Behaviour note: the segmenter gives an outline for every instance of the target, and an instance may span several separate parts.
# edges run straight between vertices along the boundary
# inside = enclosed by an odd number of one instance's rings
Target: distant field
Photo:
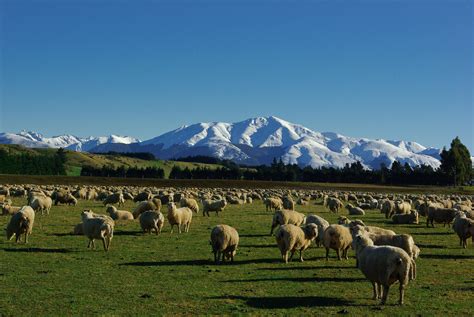
[[[397,233],[411,233],[422,252],[417,262],[418,277],[408,285],[405,306],[397,306],[398,286],[394,285],[391,289],[387,306],[382,307],[372,300],[372,286],[355,266],[354,252],[349,251],[350,260],[337,262],[333,250],[329,262],[324,260],[325,250],[313,247],[305,252],[305,262],[294,261],[286,265],[282,263],[274,238],[269,236],[272,214],[267,212],[260,201],[250,205],[230,206],[217,218],[214,213],[210,218],[195,214],[189,234],[170,234],[168,222],[160,236],[141,234],[137,221],[117,224],[110,252],[88,250],[86,237],[69,235],[75,223],[80,222],[79,212],[86,207],[98,212],[105,212],[101,202],[80,201],[78,207],[58,206],[53,208],[49,216],[37,216],[33,234],[28,245],[0,240],[0,316],[33,315],[37,316],[92,315],[212,315],[216,314],[235,315],[334,315],[342,311],[356,316],[379,315],[402,316],[412,315],[433,316],[472,316],[474,296],[474,248],[469,240],[468,249],[460,249],[457,237],[449,227],[426,228],[424,224],[391,226],[378,211],[370,211],[362,218],[367,224],[393,228]],[[240,244],[235,263],[218,266],[211,264],[212,255],[208,241],[211,227],[222,222],[236,227],[240,234]],[[310,206],[297,206],[297,211],[319,214],[334,224],[337,216],[328,212],[318,203],[311,202]],[[10,217],[0,217],[0,227],[5,227]],[[134,204],[127,202],[125,209],[132,209]],[[14,199],[14,204],[22,204],[23,200]]]

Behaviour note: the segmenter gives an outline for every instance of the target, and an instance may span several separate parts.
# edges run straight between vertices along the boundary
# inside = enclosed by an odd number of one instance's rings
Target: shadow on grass
[[[114,236],[143,236],[148,235],[148,233],[144,233],[141,231],[114,231]],[[152,234],[152,235],[156,235],[154,231]]]
[[[5,248],[3,250],[7,252],[22,252],[29,253],[27,252],[40,253],[67,253],[74,252],[74,249],[58,248],[57,249],[51,248]]]
[[[239,248],[274,248],[277,246],[274,244],[270,245],[239,245]]]
[[[248,238],[257,237],[271,237],[271,235],[269,234],[239,234],[239,237],[244,237]]]
[[[70,232],[66,233],[52,233],[48,235],[53,236],[62,237],[65,236],[76,236],[76,235]]]
[[[306,277],[302,278],[298,277],[280,277],[276,278],[265,278],[249,279],[227,280],[221,281],[227,283],[251,282],[265,282],[278,281],[303,282],[339,282],[350,283],[355,282],[366,281],[368,280],[364,278],[342,277]]]
[[[416,232],[412,233],[412,235],[450,235],[455,233],[453,232]]]
[[[210,260],[187,260],[183,261],[161,261],[151,262],[153,261],[147,262],[134,262],[120,263],[119,266],[137,266],[141,267],[162,266],[181,266],[204,265],[214,265],[214,262]],[[230,262],[226,262],[220,265],[243,265],[247,264],[270,263],[277,263],[280,261],[277,259],[257,259],[253,260],[246,260],[240,261],[236,260],[232,263]]]
[[[249,306],[253,308],[266,309],[284,309],[300,307],[318,307],[341,306],[347,306],[352,304],[352,302],[347,300],[330,297],[315,296],[293,297],[258,297],[236,296],[226,296],[210,297],[207,299],[225,299],[242,300]]]
[[[435,245],[421,244],[417,244],[418,247],[424,249],[447,249],[447,246],[439,245]]]
[[[350,266],[346,267],[326,266],[319,266],[321,267],[315,266],[299,266],[301,267],[295,266],[287,266],[287,267],[267,268],[259,268],[256,270],[276,271],[298,270],[315,270],[313,271],[328,269],[336,270],[343,269],[352,269],[356,270],[357,268]]]
[[[461,255],[443,254],[422,254],[424,253],[420,254],[420,257],[424,259],[474,259],[474,256],[472,255]]]

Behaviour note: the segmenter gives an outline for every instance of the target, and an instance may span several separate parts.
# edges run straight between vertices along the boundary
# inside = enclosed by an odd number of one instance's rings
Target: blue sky
[[[183,125],[204,121],[239,121],[250,117],[274,115],[317,131],[332,131],[356,137],[414,140],[428,146],[447,146],[456,134],[473,152],[473,9],[471,1],[382,1],[152,1],[71,0],[53,1],[0,0],[1,28],[1,82],[0,131],[16,132],[22,129],[36,130],[48,135],[68,133],[83,136],[89,135],[122,134],[147,139]]]

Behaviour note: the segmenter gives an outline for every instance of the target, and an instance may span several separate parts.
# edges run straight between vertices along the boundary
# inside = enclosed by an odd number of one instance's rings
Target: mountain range
[[[107,137],[88,137],[84,138],[71,135],[64,135],[52,137],[45,137],[39,133],[23,131],[19,133],[0,133],[0,144],[18,144],[28,147],[36,147],[63,148],[76,151],[84,151],[96,153],[113,151],[120,152],[149,152],[161,159],[170,159],[189,156],[202,155],[231,160],[240,164],[252,165],[269,164],[275,159],[281,159],[284,163],[305,166],[319,167],[323,166],[342,167],[347,163],[359,161],[368,169],[378,169],[382,163],[389,167],[395,160],[412,166],[428,165],[436,169],[440,164],[440,150],[436,148],[428,148],[416,142],[347,137],[333,132],[317,132],[298,124],[294,124],[274,116],[253,118],[234,123],[216,122],[195,124],[181,127],[148,140],[142,141],[133,137],[112,135]]]

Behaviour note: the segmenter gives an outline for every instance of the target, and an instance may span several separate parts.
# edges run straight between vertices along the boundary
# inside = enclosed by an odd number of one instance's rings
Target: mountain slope
[[[269,164],[274,158],[281,159],[285,163],[316,167],[326,166],[341,167],[348,163],[359,161],[367,168],[378,169],[382,163],[389,167],[394,160],[414,166],[424,164],[436,168],[440,165],[439,158],[440,149],[425,147],[415,142],[385,140],[381,139],[353,138],[330,132],[321,133],[276,117],[275,116],[253,118],[235,123],[213,122],[184,126],[151,139],[141,142],[136,138],[118,136],[81,138],[69,135],[46,138],[35,132],[22,132],[18,134],[0,133],[0,143],[21,144],[30,147],[62,147],[77,151],[100,152],[149,152],[161,159],[169,159],[197,155],[206,155],[250,165]]]

